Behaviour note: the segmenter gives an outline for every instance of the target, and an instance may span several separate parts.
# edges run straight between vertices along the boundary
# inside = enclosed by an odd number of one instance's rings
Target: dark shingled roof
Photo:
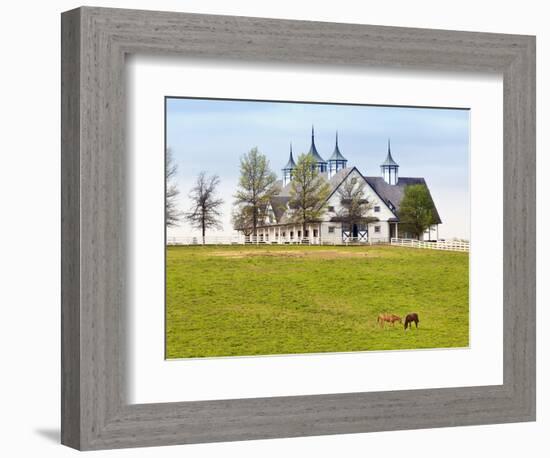
[[[405,187],[409,185],[420,184],[428,186],[423,178],[399,177],[396,185],[390,185],[381,177],[364,177],[369,184],[382,199],[389,205],[393,205],[398,213],[402,199],[403,199]],[[435,217],[437,224],[441,224],[441,220],[436,208],[435,210]]]
[[[342,169],[341,169],[329,179],[329,183],[331,187],[331,195],[341,183],[353,169],[353,167],[347,167]]]
[[[394,208],[394,213],[398,213],[404,193],[405,187],[409,185],[420,184],[427,185],[424,178],[399,177],[397,185],[390,185],[381,177],[364,177],[367,182],[378,195],[390,208]],[[288,222],[286,211],[287,204],[290,199],[290,183],[283,187],[283,183],[280,179],[275,185],[280,189],[279,195],[271,199],[271,204],[278,224],[284,224]],[[328,180],[331,188],[331,195],[333,194],[344,179],[352,172],[355,167],[347,167],[339,171]],[[435,217],[437,225],[442,223],[441,218],[435,208]],[[389,220],[392,221],[398,221],[397,217]],[[326,179],[327,174],[323,174]]]
[[[353,168],[345,168],[340,170],[335,174],[328,180],[331,188],[331,195],[346,176],[351,172]],[[283,186],[283,180],[278,180],[274,185],[280,189],[279,193],[277,197],[284,197],[288,199],[290,195],[291,184],[289,183],[285,186]],[[327,173],[319,174],[326,179],[328,179]]]
[[[283,186],[283,182],[282,180],[278,180],[275,185],[276,186],[280,189],[278,196],[280,197],[282,196],[289,197],[290,185],[290,183],[289,183],[285,186]]]
[[[271,198],[271,205],[277,222],[280,223],[282,218],[286,211],[286,207],[290,197],[282,196],[276,196]]]
[[[282,180],[278,180],[274,185],[280,190],[279,194],[271,199],[271,205],[275,214],[275,217],[278,224],[284,224],[289,222],[286,213],[287,205],[290,199],[290,193],[291,185],[289,182],[285,187]],[[328,179],[331,189],[331,194],[335,191],[342,181],[352,170],[352,168],[345,168],[336,173],[329,181]],[[327,179],[327,174],[323,173],[322,175]]]

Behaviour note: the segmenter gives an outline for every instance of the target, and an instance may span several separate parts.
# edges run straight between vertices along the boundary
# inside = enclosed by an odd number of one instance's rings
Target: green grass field
[[[464,347],[469,345],[469,266],[467,253],[379,246],[354,247],[309,246],[183,246],[167,248],[166,312],[166,358],[173,358],[257,355],[427,348]],[[377,324],[378,314],[387,312],[403,316],[416,311],[420,319],[419,328],[405,331],[402,325],[381,329]]]

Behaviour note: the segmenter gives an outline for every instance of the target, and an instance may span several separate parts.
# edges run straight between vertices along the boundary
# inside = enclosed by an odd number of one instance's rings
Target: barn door
[[[351,241],[351,231],[342,230],[342,238],[343,242],[347,242]]]
[[[361,230],[363,231],[358,231],[358,236],[357,240],[360,242],[367,242],[368,240],[368,231],[366,230]]]

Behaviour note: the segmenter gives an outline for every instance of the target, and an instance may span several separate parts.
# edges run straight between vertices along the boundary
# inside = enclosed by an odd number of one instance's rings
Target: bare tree
[[[380,220],[376,217],[368,216],[368,212],[373,208],[373,204],[365,197],[365,182],[356,177],[352,177],[348,180],[344,181],[337,191],[340,199],[340,208],[336,217],[333,218],[334,221],[340,221],[352,231],[355,224],[361,224],[363,225]]]
[[[302,237],[305,236],[307,224],[320,221],[327,208],[327,202],[330,192],[330,186],[327,180],[318,171],[315,160],[310,154],[301,154],[293,171],[293,179],[291,182],[289,206],[291,221],[302,225]]]
[[[222,227],[220,220],[221,215],[220,208],[224,201],[216,196],[217,188],[220,182],[219,176],[215,175],[208,177],[205,172],[200,172],[197,178],[194,186],[190,191],[188,196],[192,203],[191,207],[185,215],[185,219],[194,227],[201,230],[202,238],[202,243],[205,244],[205,238],[206,230],[212,228],[221,229]]]
[[[249,234],[257,235],[257,227],[265,218],[268,206],[272,197],[278,194],[279,190],[275,185],[277,178],[275,174],[271,171],[268,159],[257,148],[253,148],[240,159],[240,172],[239,187],[235,195],[235,208],[233,216],[234,228]]]
[[[254,230],[253,225],[252,210],[250,206],[243,205],[238,207],[235,207],[232,213],[232,221],[233,227],[236,231],[240,231],[246,236],[251,236]]]
[[[179,190],[175,181],[177,173],[177,165],[174,160],[171,148],[167,148],[166,151],[165,170],[166,180],[166,191],[165,206],[166,226],[171,227],[177,226],[181,220],[182,212],[177,209],[177,198],[179,194]]]

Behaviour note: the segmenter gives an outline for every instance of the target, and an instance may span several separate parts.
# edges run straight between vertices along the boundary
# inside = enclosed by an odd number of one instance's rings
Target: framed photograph
[[[469,347],[469,194],[468,183],[469,109],[422,108],[166,97],[165,101],[167,190],[166,197],[166,359],[409,349]],[[430,188],[424,176],[404,176],[398,154],[413,170],[430,174],[434,182]],[[312,119],[327,125],[338,123],[338,129],[326,133],[307,126]],[[450,221],[444,225],[435,201]],[[382,135],[395,129],[393,143]],[[249,145],[252,137],[262,146]],[[413,323],[415,332],[405,332]],[[296,140],[286,145],[285,137]],[[271,167],[279,161],[277,173]],[[364,170],[376,170],[373,177]]]
[[[62,443],[83,450],[316,435],[526,421],[535,420],[535,38],[526,36],[82,7],[62,14]]]

